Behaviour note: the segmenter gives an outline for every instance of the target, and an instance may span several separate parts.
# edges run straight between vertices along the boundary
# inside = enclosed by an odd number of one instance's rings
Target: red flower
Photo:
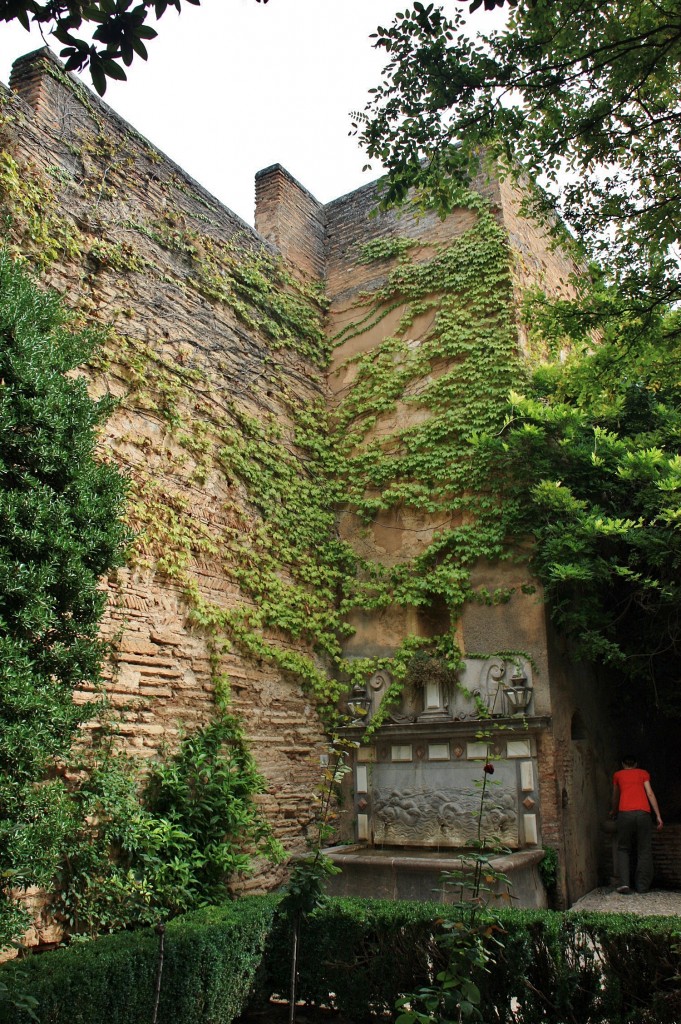
[[[483,769],[485,773],[490,774],[494,774],[495,769],[494,768],[493,764],[489,763],[485,764]]]

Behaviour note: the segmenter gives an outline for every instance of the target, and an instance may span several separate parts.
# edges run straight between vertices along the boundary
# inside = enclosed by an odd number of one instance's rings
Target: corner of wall
[[[10,90],[17,95],[30,107],[40,119],[46,121],[52,120],[56,117],[57,98],[64,88],[58,79],[66,74],[62,65],[48,47],[43,47],[19,58],[13,63],[9,83]],[[50,74],[50,67],[55,72]]]
[[[501,220],[508,233],[510,244],[515,257],[515,272],[516,282],[521,292],[527,288],[539,287],[551,297],[569,299],[575,297],[574,277],[579,276],[580,270],[565,246],[557,242],[552,236],[549,223],[541,223],[537,217],[527,216],[523,209],[523,203],[530,186],[516,183],[507,175],[500,184]],[[555,223],[560,222],[557,212],[554,218]]]
[[[325,240],[326,236],[326,221],[324,207],[279,163],[257,172],[256,177],[256,195],[255,228],[263,237],[274,244],[285,258],[304,275],[319,279],[324,277],[326,268]]]

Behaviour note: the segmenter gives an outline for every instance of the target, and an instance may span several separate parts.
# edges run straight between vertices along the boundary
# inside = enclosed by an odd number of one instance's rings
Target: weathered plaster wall
[[[115,459],[131,480],[130,523],[138,531],[130,566],[111,577],[104,633],[116,642],[109,687],[112,702],[122,710],[121,739],[129,752],[146,757],[212,716],[215,672],[226,673],[231,682],[233,709],[242,716],[258,764],[268,782],[263,808],[288,849],[300,851],[312,811],[310,795],[316,783],[323,737],[316,711],[293,677],[232,647],[211,664],[211,648],[201,628],[192,624],[186,594],[188,577],[202,599],[224,609],[249,602],[230,568],[227,546],[232,536],[246,541],[260,521],[240,480],[214,468],[219,429],[232,421],[235,407],[261,422],[278,422],[284,444],[291,446],[291,394],[310,403],[323,393],[320,372],[291,348],[277,347],[264,329],[210,291],[219,287],[218,258],[239,262],[270,251],[262,239],[91,94],[68,83],[55,60],[41,52],[18,61],[12,76],[13,96],[3,89],[1,207],[14,218],[9,240],[36,266],[44,245],[35,235],[40,223],[55,241],[55,258],[44,271],[44,282],[58,289],[85,322],[112,326],[103,361],[92,369],[92,391],[109,391],[121,401],[101,440],[102,457]],[[282,869],[263,868],[260,877],[245,885],[267,887],[280,878]],[[36,195],[36,224],[21,203],[27,189]],[[276,644],[306,650],[274,632],[269,638]],[[23,189],[13,189],[11,168],[15,167]]]
[[[513,595],[509,601],[495,606],[467,603],[455,633],[463,653],[521,650],[533,657],[534,715],[551,717],[551,729],[537,731],[542,842],[559,850],[558,899],[567,904],[600,882],[603,870],[598,837],[608,805],[608,768],[612,758],[612,738],[607,727],[607,708],[587,667],[572,663],[549,626],[541,586],[532,593],[523,593],[522,584],[527,582],[527,567],[521,563],[478,561],[470,579],[475,589],[507,588]],[[328,256],[327,282],[331,337],[363,319],[371,307],[373,293],[382,286],[396,261],[361,265],[357,260],[361,246],[369,240],[402,237],[418,239],[419,247],[413,251],[415,261],[430,259],[437,246],[450,243],[474,224],[476,214],[468,209],[456,210],[444,221],[432,214],[419,217],[405,211],[369,215],[376,201],[372,187],[366,187],[327,206]],[[575,297],[574,277],[578,270],[567,252],[556,247],[544,228],[522,216],[520,189],[508,179],[476,182],[508,236],[512,274],[509,314],[516,319],[519,350],[532,361],[544,353],[531,351],[517,309],[525,290],[536,286],[557,297]],[[389,566],[411,559],[426,547],[447,517],[401,507],[379,514],[369,528],[361,528],[349,509],[340,511],[339,530],[361,555]],[[446,616],[393,606],[385,610],[356,613],[352,619],[356,632],[345,645],[349,656],[390,655],[407,632],[427,636],[447,628]],[[329,379],[330,403],[340,403],[355,379],[356,365],[346,360],[374,348],[399,327],[405,305],[389,310],[379,323],[335,347]],[[380,414],[369,436],[379,438],[424,419],[424,410],[398,403],[396,409]],[[432,325],[434,313],[431,309],[409,327],[409,338],[419,339]],[[585,722],[583,731],[575,732],[575,721]]]

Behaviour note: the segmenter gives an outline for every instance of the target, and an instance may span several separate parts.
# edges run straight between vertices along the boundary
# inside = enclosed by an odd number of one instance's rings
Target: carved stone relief
[[[498,717],[512,714],[515,710],[510,705],[505,691],[514,685],[515,679],[521,676],[531,695],[532,683],[531,666],[521,658],[518,665],[508,662],[501,658],[489,659],[466,659],[464,668],[459,677],[460,686],[451,694],[449,704],[451,716],[455,720],[473,720],[478,718],[480,714],[479,708],[483,708],[486,716]]]
[[[480,778],[480,766],[461,764],[447,768],[435,764],[406,765],[376,765],[372,777],[372,810],[371,819],[373,842],[398,845],[461,847],[471,846],[477,837],[480,797],[474,783]],[[517,779],[513,765],[499,765],[499,778],[489,790],[482,811],[482,833],[488,838],[493,837],[509,847],[519,846]]]
[[[498,658],[466,659],[459,676],[459,685],[444,692],[434,681],[417,692],[406,688],[401,697],[389,711],[387,721],[396,724],[444,720],[475,721],[482,717],[508,717],[521,711],[529,714],[532,697],[532,679],[531,666],[523,659],[513,662]],[[385,669],[375,673],[368,681],[366,689],[367,714],[363,724],[368,724],[381,702],[392,681],[390,674]]]

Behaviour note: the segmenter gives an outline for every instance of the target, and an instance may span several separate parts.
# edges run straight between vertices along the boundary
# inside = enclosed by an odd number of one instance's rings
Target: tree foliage
[[[127,532],[121,521],[127,484],[115,466],[94,457],[98,429],[113,407],[109,399],[93,400],[77,367],[92,354],[98,335],[76,330],[57,295],[39,290],[5,254],[0,253],[0,948],[26,926],[16,894],[36,884],[53,893],[53,911],[72,933],[92,934],[155,921],[225,895],[231,877],[249,870],[250,855],[257,852],[278,859],[282,852],[254,799],[265,785],[246,746],[241,727],[219,696],[216,719],[184,737],[177,751],[154,760],[141,787],[139,763],[115,748],[119,722],[104,701],[73,701],[82,684],[99,687],[107,646],[98,635],[107,592],[98,585],[101,577],[123,561]],[[73,743],[96,711],[98,726],[90,744]]]
[[[72,373],[92,350],[97,338],[92,333],[75,331],[56,295],[39,291],[6,255],[0,254],[0,867],[2,893],[8,898],[11,888],[40,883],[50,876],[58,842],[59,784],[49,777],[67,754],[79,726],[92,715],[91,705],[74,703],[73,694],[83,683],[98,684],[105,647],[98,634],[106,596],[98,585],[101,576],[122,561],[126,531],[120,520],[125,494],[125,482],[115,467],[94,457],[98,428],[112,409],[109,399],[94,400],[89,396],[85,379]]]
[[[556,623],[572,639],[579,655],[615,669],[620,681],[630,680],[638,709],[646,705],[676,716],[681,715],[677,681],[681,664],[681,444],[681,349],[678,313],[659,314],[644,334],[615,295],[601,292],[601,306],[609,305],[609,324],[598,348],[589,347],[589,323],[579,305],[534,298],[534,328],[561,345],[570,340],[574,352],[565,364],[559,360],[538,369],[522,395],[514,394],[505,431],[479,442],[479,455],[486,454],[488,471],[503,474],[509,483],[508,528],[513,537],[533,535],[532,569],[545,585]]]
[[[628,295],[645,296],[649,303],[668,302],[681,292],[678,258],[681,213],[681,10],[676,0],[619,0],[606,4],[591,0],[518,0],[504,29],[473,38],[465,32],[460,11],[447,18],[441,8],[416,2],[411,10],[398,14],[392,26],[377,29],[376,44],[391,60],[364,114],[357,119],[368,154],[386,163],[389,173],[385,203],[400,202],[414,185],[445,213],[452,206],[460,180],[475,171],[483,153],[500,159],[514,173],[543,179],[555,194],[548,199],[537,190],[533,199],[535,212],[554,206],[559,188],[562,213],[594,256],[604,256]]]
[[[106,77],[121,80],[127,79],[122,64],[129,67],[135,56],[147,59],[146,43],[158,35],[148,22],[151,15],[160,20],[170,6],[181,13],[182,0],[143,0],[133,5],[133,0],[51,0],[42,3],[37,0],[0,0],[0,21],[18,20],[28,31],[32,22],[45,29],[62,45],[61,56],[66,59],[66,70],[80,70],[88,65],[94,86],[100,95],[106,91]],[[94,26],[89,39],[77,34]],[[198,6],[201,0],[185,0],[190,4]]]

